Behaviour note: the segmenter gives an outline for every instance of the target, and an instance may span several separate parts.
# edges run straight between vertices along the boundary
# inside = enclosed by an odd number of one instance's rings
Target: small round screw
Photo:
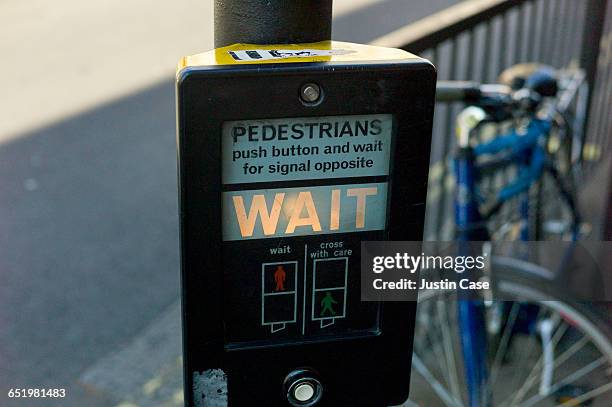
[[[321,95],[321,90],[319,85],[312,83],[308,83],[303,85],[301,89],[300,94],[302,100],[307,103],[314,103],[318,101]]]

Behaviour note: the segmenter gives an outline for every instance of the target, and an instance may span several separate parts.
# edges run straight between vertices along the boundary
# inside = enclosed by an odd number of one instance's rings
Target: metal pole
[[[332,11],[332,0],[215,0],[214,6],[214,40],[216,48],[238,43],[268,44],[309,43],[331,39]]]
[[[589,88],[589,93],[587,101],[587,120],[585,123],[585,131],[587,130],[589,121],[593,119],[592,114],[592,104],[600,52],[600,43],[603,33],[607,4],[608,0],[588,0],[584,22],[580,62],[581,67],[585,70],[586,78]]]

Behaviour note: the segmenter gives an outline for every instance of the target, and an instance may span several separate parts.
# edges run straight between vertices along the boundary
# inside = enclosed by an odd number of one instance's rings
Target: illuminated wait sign
[[[223,240],[228,241],[237,240],[324,234],[358,232],[385,229],[387,197],[387,183],[323,186],[223,192]]]

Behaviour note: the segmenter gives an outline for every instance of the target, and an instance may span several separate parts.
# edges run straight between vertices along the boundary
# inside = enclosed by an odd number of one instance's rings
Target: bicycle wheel
[[[491,392],[494,406],[612,406],[612,349],[610,325],[591,308],[581,303],[560,301],[547,288],[546,281],[533,276],[520,265],[498,265],[493,261],[499,291],[506,297],[516,299],[511,302],[494,301],[487,304],[487,325],[489,373],[488,387]],[[467,405],[456,308],[457,301],[454,291],[424,291],[419,293],[419,303],[416,321],[411,388],[411,403],[426,407]]]

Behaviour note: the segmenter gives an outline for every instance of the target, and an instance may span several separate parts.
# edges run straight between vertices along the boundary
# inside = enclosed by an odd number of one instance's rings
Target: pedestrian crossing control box
[[[216,396],[205,389],[207,380],[226,379],[229,406],[383,406],[401,404],[408,396],[416,303],[380,303],[360,300],[360,256],[362,240],[422,240],[436,76],[432,63],[401,50],[329,41],[313,44],[277,45],[238,44],[181,59],[177,75],[177,108],[185,390],[186,405],[201,406]]]

